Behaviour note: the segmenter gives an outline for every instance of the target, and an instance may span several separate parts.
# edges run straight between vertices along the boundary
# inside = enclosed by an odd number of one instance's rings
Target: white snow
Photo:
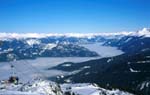
[[[150,60],[145,60],[147,61],[138,61],[135,63],[150,63]]]
[[[37,80],[33,80],[27,83],[16,84],[10,83],[0,83],[0,95],[59,95],[57,94],[62,95],[61,88],[58,87],[58,84],[57,84],[53,82],[39,79],[35,79]]]
[[[82,67],[85,69],[92,68],[90,66],[86,66]]]
[[[28,45],[32,46],[36,44],[40,44],[40,41],[36,39],[30,39],[26,41]]]
[[[138,85],[139,87],[140,85],[140,90],[143,90],[146,86],[146,88],[150,86],[150,81],[145,81]]]
[[[91,74],[90,73],[90,72],[86,72],[85,75]]]
[[[125,43],[129,42],[132,38],[128,38],[125,42]]]
[[[113,59],[111,58],[107,60],[107,63],[111,62]]]
[[[138,31],[137,35],[138,34],[140,36],[150,37],[150,29],[146,28],[141,29],[143,30]]]
[[[139,72],[141,71],[133,70],[131,67],[130,70],[132,72],[136,72],[134,73]]]
[[[58,45],[56,44],[51,43],[47,44],[43,44],[45,45],[41,48],[44,49],[39,52],[40,56],[44,51],[45,53],[45,50],[50,50]]]
[[[62,84],[59,86],[57,86],[59,85],[53,82],[44,80],[39,80],[39,79],[37,80],[33,80],[28,83],[24,84],[16,84],[18,85],[12,84],[8,84],[4,83],[0,85],[0,95],[63,95],[67,92],[77,95],[134,95],[127,92],[121,91],[117,89],[115,90],[109,90],[102,88],[98,87],[96,84],[84,83],[78,83],[74,84],[68,83]]]
[[[75,94],[76,95],[76,94],[79,95],[134,95],[132,94],[118,90],[119,89],[113,90],[107,90],[99,87],[94,84],[86,83],[70,84],[72,83],[68,84],[70,83],[66,84],[62,84],[61,87],[63,92],[71,92]]]
[[[57,86],[58,85],[52,82],[40,80],[36,80],[34,81],[33,82],[33,83],[26,85],[22,88],[23,91],[27,92],[31,92],[35,93],[33,92],[39,93],[45,95],[56,95],[55,91],[59,93],[59,95],[62,95],[61,92],[60,88]]]
[[[71,64],[64,64],[61,66],[67,67],[71,66]]]
[[[84,70],[84,69],[88,69],[92,67],[89,66],[85,66],[79,69],[80,70],[75,70],[71,72],[68,73],[68,75],[71,75],[76,74]]]
[[[45,50],[50,50],[58,45],[56,44],[48,43],[50,44],[46,44],[43,48]]]
[[[9,48],[8,49],[1,51],[0,54],[5,53],[7,53],[13,51],[15,49]]]
[[[35,93],[27,92],[15,91],[0,91],[0,95],[44,95],[42,94]]]

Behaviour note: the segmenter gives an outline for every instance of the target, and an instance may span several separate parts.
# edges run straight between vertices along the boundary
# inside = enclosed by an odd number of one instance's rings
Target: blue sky
[[[140,29],[144,27],[150,27],[150,0],[0,0],[0,32],[15,32],[22,33],[28,32],[49,33],[63,33],[74,32],[80,33],[111,32],[128,31],[132,31]]]

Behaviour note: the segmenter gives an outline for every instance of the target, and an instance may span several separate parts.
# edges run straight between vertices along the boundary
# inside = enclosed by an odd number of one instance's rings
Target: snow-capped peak
[[[36,44],[40,44],[40,41],[36,39],[30,39],[26,41],[28,45],[32,46],[32,45]]]
[[[137,34],[140,36],[150,37],[150,29],[148,28],[143,28],[143,29],[138,31]]]
[[[150,28],[143,28],[143,31],[147,31],[150,32]]]

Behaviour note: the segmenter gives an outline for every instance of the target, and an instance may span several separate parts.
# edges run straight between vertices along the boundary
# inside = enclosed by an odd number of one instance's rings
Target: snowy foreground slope
[[[0,95],[63,95],[61,90],[60,88],[56,83],[52,82],[45,81],[41,80],[32,80],[34,81],[23,84],[19,84],[15,85],[16,84],[2,83],[0,85]]]
[[[76,84],[63,84],[59,85],[53,82],[40,80],[36,80],[34,81],[29,83],[23,84],[17,84],[19,85],[4,83],[0,83],[0,95],[134,95],[132,94],[118,90],[108,90],[101,88],[94,84],[82,83],[81,85],[80,83]]]
[[[77,84],[62,84],[61,87],[63,92],[68,92],[69,91],[73,94],[74,93],[76,95],[134,95],[127,92],[124,92],[117,89],[118,90],[107,90],[99,87],[95,84],[84,83],[80,84],[79,83]]]

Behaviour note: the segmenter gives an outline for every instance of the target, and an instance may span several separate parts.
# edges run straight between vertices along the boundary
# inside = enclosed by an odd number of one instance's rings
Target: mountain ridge
[[[83,38],[88,37],[89,39],[96,36],[116,36],[118,35],[131,36],[129,35],[134,36],[141,36],[150,37],[150,29],[148,28],[144,28],[141,30],[129,32],[124,31],[122,32],[109,32],[105,33],[107,32],[103,33],[104,32],[98,33],[8,33],[4,32],[0,33],[0,39],[5,38],[17,38],[15,39],[24,38],[38,38],[53,37],[64,37],[62,36],[71,37]]]

